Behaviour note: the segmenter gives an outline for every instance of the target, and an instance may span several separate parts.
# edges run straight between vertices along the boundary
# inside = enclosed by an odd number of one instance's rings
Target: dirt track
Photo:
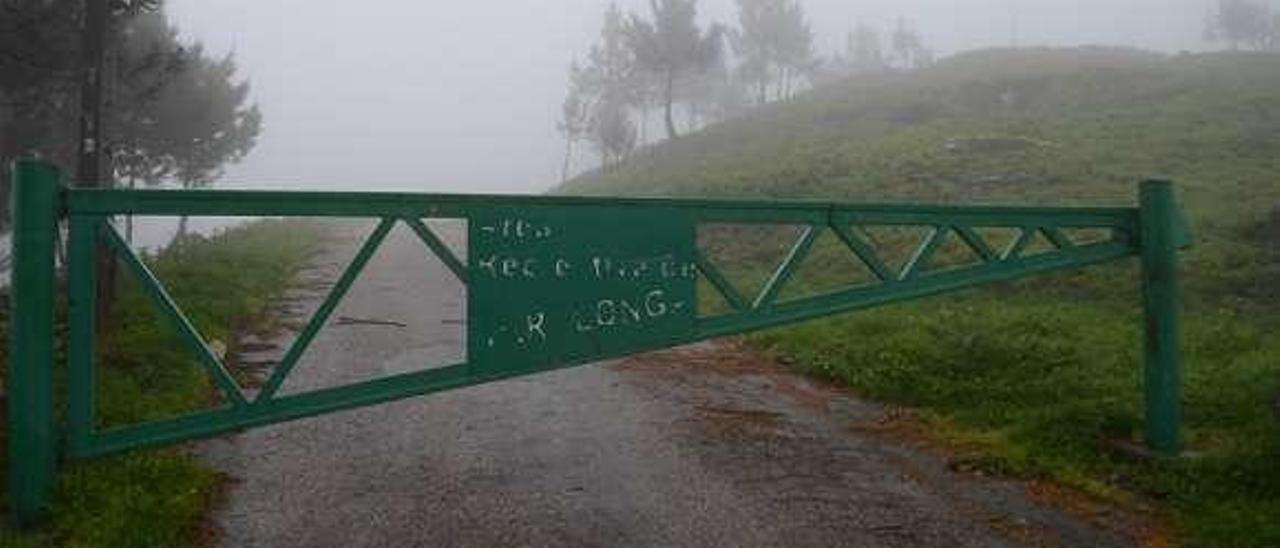
[[[784,371],[726,343],[715,343],[489,385],[271,427],[201,444],[202,456],[232,477],[225,503],[212,519],[218,545],[230,547],[495,546],[1007,546],[1035,545],[1124,546],[1125,540],[1039,504],[1024,485],[952,472],[945,458],[877,433],[886,411]],[[334,385],[431,363],[445,366],[463,355],[464,294],[442,266],[426,261],[422,246],[406,233],[396,232],[297,370],[288,390]],[[354,236],[337,242],[307,275],[315,281],[333,280],[358,242]],[[325,284],[295,294],[295,313],[315,309]],[[246,358],[268,361],[278,349]]]

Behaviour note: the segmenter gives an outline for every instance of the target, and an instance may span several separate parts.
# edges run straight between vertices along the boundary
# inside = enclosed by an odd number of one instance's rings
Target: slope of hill
[[[1133,463],[1101,450],[1097,440],[1134,437],[1142,424],[1137,289],[1132,264],[1114,265],[824,321],[756,336],[753,341],[814,373],[839,379],[868,396],[918,407],[940,436],[990,469],[1012,474],[1056,479],[1106,498],[1168,501],[1178,536],[1214,546],[1280,546],[1280,350],[1280,54],[1160,54],[1109,48],[980,51],[958,55],[926,71],[833,83],[781,104],[645,150],[609,173],[589,173],[562,186],[559,192],[591,195],[700,196],[971,203],[1133,204],[1140,179],[1158,175],[1174,179],[1194,225],[1197,246],[1183,256],[1187,299],[1185,398],[1187,439],[1203,457],[1190,461]],[[759,250],[737,254],[745,271],[765,269]]]
[[[867,199],[907,199],[1005,201],[1059,201],[1066,199],[1129,202],[1135,180],[1155,174],[1172,175],[1188,190],[1225,194],[1224,189],[1257,191],[1268,186],[1269,196],[1277,196],[1280,138],[1280,56],[1265,54],[1163,56],[1131,50],[1076,49],[1072,50],[991,50],[956,56],[927,71],[842,82],[815,90],[794,100],[652,148],[607,174],[591,174],[571,181],[561,190],[576,194],[789,196]]]

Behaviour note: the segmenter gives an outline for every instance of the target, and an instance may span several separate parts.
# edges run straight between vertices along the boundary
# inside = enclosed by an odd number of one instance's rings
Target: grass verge
[[[1142,352],[1139,307],[1018,295],[999,299],[990,291],[918,302],[755,335],[750,340],[806,372],[842,382],[863,396],[919,409],[936,438],[988,472],[1060,482],[1105,499],[1122,502],[1132,494],[1167,503],[1174,511],[1179,537],[1212,546],[1280,546],[1280,432],[1270,404],[1280,390],[1280,337],[1253,322],[1228,312],[1186,318],[1184,348],[1185,434],[1198,457],[1169,461],[1145,461],[1108,449],[1108,440],[1140,440],[1142,425]]]
[[[199,536],[203,517],[213,500],[221,478],[183,448],[139,451],[92,461],[63,463],[50,524],[36,532],[20,534],[7,529],[0,532],[0,548],[39,546],[72,547],[168,547],[192,545]],[[293,283],[294,275],[321,241],[319,227],[304,221],[265,220],[233,228],[212,237],[190,236],[146,261],[208,341],[232,341],[236,331],[248,325],[270,321],[267,307]],[[110,323],[99,335],[98,417],[103,424],[124,424],[207,406],[212,400],[212,385],[170,329],[159,329],[150,303],[122,269],[119,298]],[[8,494],[0,484],[0,501]]]

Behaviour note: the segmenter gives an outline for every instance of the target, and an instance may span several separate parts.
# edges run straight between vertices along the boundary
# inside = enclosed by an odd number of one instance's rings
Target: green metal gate
[[[19,523],[30,523],[47,511],[59,457],[89,458],[146,446],[157,446],[585,363],[1043,273],[1140,256],[1146,317],[1145,339],[1147,443],[1168,456],[1179,453],[1177,248],[1189,240],[1168,181],[1143,182],[1137,208],[982,207],[682,200],[316,192],[109,190],[64,188],[54,167],[22,161],[15,168],[11,348],[8,380],[11,507]],[[356,217],[378,219],[378,224],[263,387],[250,398],[164,289],[107,220],[124,215]],[[467,288],[467,359],[451,366],[299,394],[279,395],[278,390],[380,245],[398,222],[406,224]],[[98,430],[94,418],[95,251],[102,243],[112,250],[177,332],[220,391],[223,406],[172,419]],[[800,226],[804,229],[770,279],[757,294],[742,294],[697,247],[698,226],[721,223]],[[834,233],[850,255],[874,274],[874,282],[794,300],[778,299],[820,236]],[[65,394],[56,393],[54,353],[55,251],[58,221],[68,221],[69,362]],[[879,256],[860,228],[871,226],[925,226],[928,235],[905,264],[896,268]],[[465,263],[423,221],[424,217],[466,220],[468,235]],[[980,258],[975,264],[940,271],[928,268],[931,258],[953,237]],[[700,309],[696,287],[704,279],[730,306],[728,312],[711,315]],[[980,234],[985,227],[1014,230],[1018,237],[999,250]],[[1072,241],[1066,231],[1101,228],[1109,237],[1086,243]],[[1034,255],[1025,251],[1035,237],[1051,242],[1051,249]],[[59,420],[55,402],[66,402],[65,424]]]

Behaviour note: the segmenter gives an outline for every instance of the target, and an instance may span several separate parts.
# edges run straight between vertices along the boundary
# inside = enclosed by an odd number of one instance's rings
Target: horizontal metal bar
[[[699,320],[698,339],[714,338],[897,302],[909,300],[991,283],[1011,280],[1051,271],[1077,268],[1127,258],[1137,254],[1137,249],[1121,242],[1075,247],[1069,252],[1044,254],[1002,263],[989,263],[969,268],[924,275],[913,280],[859,288],[779,304],[763,312],[719,316]]]
[[[351,385],[280,397],[237,408],[224,408],[191,414],[172,419],[110,429],[93,434],[76,456],[83,458],[96,457],[138,448],[159,446],[187,440],[209,437],[238,430],[387,402],[414,396],[475,384],[477,380],[464,364],[384,378]]]
[[[1040,226],[1049,224],[1066,228],[1120,228],[1136,226],[1136,209],[1119,209],[1113,210],[1058,208],[1000,208],[959,206],[953,209],[949,207],[942,208],[928,207],[903,211],[881,211],[853,208],[841,212],[841,220],[849,224],[866,226],[935,225],[962,225],[976,227],[1016,227],[1029,225]]]
[[[810,224],[824,223],[830,214],[841,216],[850,224],[983,224],[994,226],[1012,226],[1052,224],[1060,227],[1136,226],[1136,208],[1112,207],[1042,207],[887,204],[844,204],[827,202],[682,199],[606,198],[590,197],[334,192],[207,190],[143,190],[78,188],[67,191],[68,212],[73,215],[114,215],[118,214],[213,216],[420,217],[465,217],[471,212],[496,207],[525,206],[639,206],[698,209],[698,222],[756,222]]]
[[[772,224],[795,225],[826,225],[831,209],[836,205],[830,204],[806,204],[802,203],[780,204],[784,207],[749,207],[742,202],[713,202],[711,203],[700,203],[680,204],[697,210],[695,220],[703,224]]]

